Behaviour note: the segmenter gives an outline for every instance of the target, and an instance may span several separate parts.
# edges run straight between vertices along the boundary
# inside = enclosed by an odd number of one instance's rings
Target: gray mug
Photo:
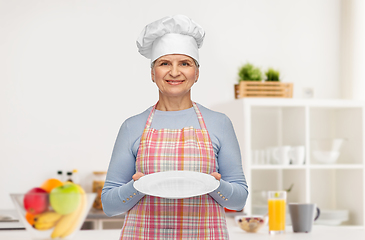
[[[314,221],[317,220],[320,215],[320,209],[315,205],[317,204],[305,203],[289,203],[289,208],[291,219],[293,230],[293,232],[310,232]],[[316,211],[316,217],[315,214],[315,209]]]

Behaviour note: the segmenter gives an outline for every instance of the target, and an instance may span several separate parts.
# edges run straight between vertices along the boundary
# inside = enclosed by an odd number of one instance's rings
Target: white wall
[[[342,92],[341,97],[349,99],[365,100],[365,67],[364,69],[365,61],[365,4],[364,0],[342,0],[341,13],[342,18],[341,25],[341,63],[340,61],[341,67],[341,86]]]
[[[58,169],[69,170],[77,168],[81,175],[82,184],[90,191],[91,171],[107,169],[116,135],[122,122],[128,117],[142,111],[157,101],[157,90],[150,78],[149,61],[138,54],[135,41],[145,24],[167,15],[186,14],[206,29],[206,38],[201,53],[201,68],[199,81],[193,88],[193,100],[209,107],[234,99],[233,85],[237,82],[237,69],[248,61],[265,69],[273,66],[281,71],[284,82],[294,82],[294,98],[301,98],[303,89],[307,87],[313,88],[315,98],[340,98],[340,40],[341,0],[229,0],[225,1],[199,0],[174,1],[72,0],[0,0],[0,107],[1,111],[0,124],[0,208],[14,208],[7,194],[15,192],[23,192],[38,185],[47,178],[53,176]]]

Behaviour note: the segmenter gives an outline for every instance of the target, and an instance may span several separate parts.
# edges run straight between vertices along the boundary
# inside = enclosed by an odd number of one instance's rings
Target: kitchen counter
[[[257,240],[275,239],[286,240],[322,240],[326,239],[337,240],[349,239],[353,240],[360,239],[365,239],[365,229],[361,227],[332,226],[324,226],[314,225],[311,233],[293,233],[291,226],[286,226],[286,233],[281,235],[269,235],[267,226],[262,229],[257,233],[247,233],[240,229],[234,222],[233,218],[227,218],[227,222],[231,240],[240,240],[244,239]],[[120,230],[82,230],[75,235],[74,240],[103,240],[107,239],[110,240],[119,240]],[[25,230],[0,230],[0,239],[13,240],[30,240],[30,238]]]

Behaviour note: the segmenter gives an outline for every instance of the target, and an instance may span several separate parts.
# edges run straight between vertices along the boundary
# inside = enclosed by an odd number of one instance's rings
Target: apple
[[[48,194],[45,190],[41,188],[35,187],[30,190],[25,194],[23,202],[24,206],[25,209],[30,213],[34,215],[37,214],[41,213],[47,210],[49,205],[49,201]]]
[[[81,197],[79,189],[77,185],[72,183],[67,183],[63,185],[58,187],[53,188],[50,193],[50,203],[52,208],[58,213],[63,215],[71,213],[76,210],[81,202]]]

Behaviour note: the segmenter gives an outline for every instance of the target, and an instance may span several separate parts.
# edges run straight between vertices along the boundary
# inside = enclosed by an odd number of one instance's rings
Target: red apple
[[[33,188],[26,193],[24,197],[24,208],[30,213],[34,215],[34,214],[38,214],[43,212],[47,210],[49,205],[49,200],[47,192],[44,189],[36,187],[37,188]]]

